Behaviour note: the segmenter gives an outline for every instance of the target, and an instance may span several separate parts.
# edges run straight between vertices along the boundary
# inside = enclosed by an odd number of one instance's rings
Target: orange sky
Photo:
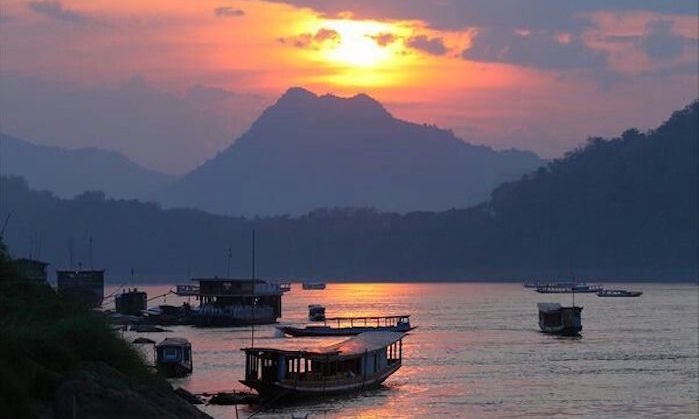
[[[390,18],[384,11],[374,17],[353,18],[352,10],[333,15],[280,2],[185,0],[78,0],[25,2],[2,1],[1,74],[19,74],[89,86],[114,86],[138,74],[165,91],[180,92],[197,83],[266,97],[270,103],[290,86],[302,86],[319,93],[331,92],[342,95],[364,92],[377,98],[398,117],[448,127],[467,140],[502,147],[530,148],[546,156],[559,155],[592,134],[612,135],[629,126],[649,128],[697,96],[697,72],[685,70],[697,64],[697,15],[648,10],[609,11],[602,9],[577,13],[574,20],[584,22],[584,28],[576,28],[498,27],[499,37],[485,38],[493,29],[464,20],[462,27],[439,25],[418,16]],[[670,40],[686,40],[672,56],[653,57],[649,38],[657,33]],[[602,57],[602,63],[586,66],[584,53],[595,59]],[[551,50],[550,58],[545,48],[561,49],[560,63]],[[513,46],[497,44],[506,37]],[[480,39],[478,48],[467,51]],[[492,47],[483,43],[492,38]]]

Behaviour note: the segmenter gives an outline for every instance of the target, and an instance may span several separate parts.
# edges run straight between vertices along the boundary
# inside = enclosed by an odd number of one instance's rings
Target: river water
[[[575,294],[576,304],[583,306],[583,332],[580,338],[567,338],[545,335],[538,331],[536,303],[544,301],[571,303],[571,295],[542,295],[516,284],[468,283],[389,283],[331,284],[324,290],[302,290],[298,283],[283,298],[283,324],[304,325],[306,321],[308,304],[318,303],[326,305],[326,316],[347,316],[409,314],[416,329],[404,340],[403,365],[381,388],[358,395],[328,398],[324,400],[274,408],[257,413],[254,417],[267,418],[309,414],[308,418],[437,417],[674,417],[696,418],[699,414],[699,287],[693,284],[623,284],[624,288],[644,291],[640,298],[600,298],[593,294]],[[244,355],[239,348],[250,345],[251,328],[202,329],[176,325],[167,333],[143,333],[138,335],[159,341],[166,337],[186,337],[193,345],[194,373],[189,377],[172,381],[173,385],[184,387],[194,393],[240,390],[246,389],[237,381],[244,376]],[[344,338],[284,338],[272,325],[255,327],[255,346],[314,347],[337,342]],[[216,418],[236,418],[236,407],[231,406],[205,406],[201,409]],[[165,293],[169,286],[142,286],[150,297]],[[237,413],[242,418],[255,413],[252,408],[240,406]],[[165,303],[177,305],[188,299],[169,296]],[[149,304],[156,305],[164,302],[160,297]],[[137,335],[127,331],[125,337],[131,339]]]

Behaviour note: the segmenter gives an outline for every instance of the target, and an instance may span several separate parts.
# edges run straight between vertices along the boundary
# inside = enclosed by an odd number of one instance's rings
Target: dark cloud
[[[672,59],[682,54],[685,47],[689,42],[696,42],[675,34],[672,31],[672,22],[665,20],[651,21],[647,26],[645,35],[640,41],[641,46],[648,57],[655,60]]]
[[[604,10],[620,12],[643,10],[660,13],[676,13],[696,16],[699,12],[699,7],[696,0],[647,0],[625,1],[594,0],[576,1],[546,0],[443,0],[437,1],[409,0],[269,0],[304,7],[309,7],[328,16],[336,16],[343,12],[350,12],[358,18],[389,19],[420,19],[436,29],[461,29],[474,26],[483,27],[529,28],[560,31],[579,32],[586,23],[577,17],[581,13]]]
[[[408,47],[426,52],[430,54],[439,56],[443,55],[447,52],[447,48],[445,46],[441,37],[430,38],[424,35],[420,35],[409,38],[405,41],[405,45]]]
[[[589,48],[576,36],[568,33],[563,35],[545,31],[526,31],[522,32],[505,30],[491,30],[481,30],[476,36],[471,47],[462,52],[462,59],[475,61],[508,63],[516,65],[536,67],[550,69],[566,69],[600,67],[606,64],[606,54]]]
[[[62,5],[59,1],[34,1],[27,4],[30,9],[39,14],[58,20],[78,24],[84,24],[87,20],[86,16],[64,7]]]
[[[326,42],[337,43],[341,42],[341,36],[336,30],[325,28],[320,28],[315,34],[311,33],[304,33],[294,36],[286,38],[278,38],[279,42],[284,44],[289,43],[297,48],[317,48],[322,44]]]
[[[398,39],[396,35],[386,32],[388,33],[381,33],[374,35],[368,35],[369,37],[370,38],[374,40],[378,45],[384,47],[389,45],[396,41]]]
[[[245,12],[240,9],[235,9],[229,6],[221,6],[223,7],[218,7],[214,9],[215,16],[220,17],[237,17],[244,16]]]

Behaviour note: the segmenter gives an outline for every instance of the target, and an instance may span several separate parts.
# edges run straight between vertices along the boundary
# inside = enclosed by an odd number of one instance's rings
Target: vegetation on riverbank
[[[132,416],[140,411],[172,417],[189,417],[198,415],[199,411],[176,396],[167,382],[150,371],[142,358],[127,342],[118,337],[101,315],[84,309],[60,298],[47,283],[21,278],[7,254],[5,246],[0,241],[0,411],[6,417],[64,417],[76,409],[83,418],[99,412],[102,417]],[[118,403],[124,397],[128,397],[128,403]],[[113,408],[122,404],[121,410]],[[176,409],[184,409],[180,415]],[[149,405],[158,402],[157,406]]]

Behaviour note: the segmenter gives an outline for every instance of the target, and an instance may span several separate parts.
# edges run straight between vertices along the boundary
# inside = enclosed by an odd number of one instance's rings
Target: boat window
[[[179,359],[178,358],[178,352],[177,348],[174,348],[168,347],[163,349],[163,356],[164,360],[170,361]]]

